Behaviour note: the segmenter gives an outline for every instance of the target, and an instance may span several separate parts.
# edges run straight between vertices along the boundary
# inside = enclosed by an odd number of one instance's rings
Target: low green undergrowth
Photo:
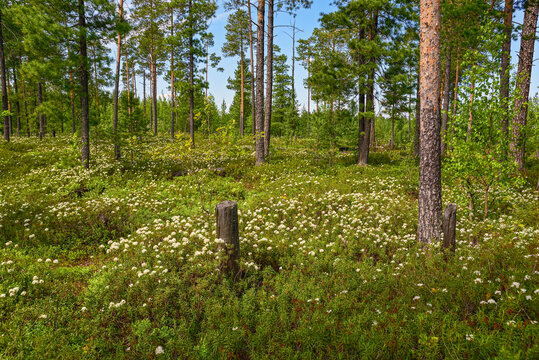
[[[186,155],[176,156],[168,139],[156,138],[138,142],[132,160],[127,152],[119,162],[112,158],[112,145],[104,140],[94,150],[90,170],[81,170],[70,148],[70,138],[61,137],[42,141],[19,139],[0,145],[0,356],[11,359],[150,359],[356,359],[431,359],[454,358],[481,359],[534,359],[539,357],[539,273],[537,266],[539,243],[539,196],[530,186],[494,188],[487,218],[470,211],[459,186],[444,178],[444,203],[458,202],[456,253],[444,253],[437,244],[422,248],[416,243],[418,163],[404,151],[372,152],[370,167],[356,166],[354,153],[338,153],[331,168],[328,152],[313,150],[305,140],[288,144],[275,138],[271,162],[260,167],[253,167],[254,157],[247,141],[232,151],[211,150],[206,142]],[[230,199],[239,202],[241,261],[236,281],[218,271],[223,254],[218,251],[213,208],[217,202]]]

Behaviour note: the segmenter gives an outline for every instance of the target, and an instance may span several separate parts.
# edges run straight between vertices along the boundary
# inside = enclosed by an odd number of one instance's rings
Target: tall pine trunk
[[[439,240],[441,236],[442,222],[441,171],[441,150],[439,94],[440,82],[440,26],[441,18],[440,13],[441,7],[440,0],[420,0],[420,95],[421,99],[420,116],[420,134],[419,199],[418,240],[423,243],[428,243]]]
[[[514,160],[518,164],[519,169],[523,169],[525,158],[525,144],[526,138],[522,128],[526,127],[531,73],[533,62],[535,36],[539,11],[539,1],[530,1],[527,2],[528,6],[525,10],[524,20],[521,38],[517,77],[517,90],[518,96],[515,102],[515,114],[513,119],[511,149]]]
[[[3,25],[1,8],[0,10],[0,75],[1,79],[2,101],[2,109],[4,113],[4,140],[10,141],[9,122],[9,118],[7,114],[8,108],[8,98],[6,76],[6,67],[4,49],[4,43],[2,31]]]
[[[87,47],[85,9],[84,0],[78,0],[78,12],[79,20],[78,24],[79,28],[80,64],[80,81],[81,91],[80,95],[81,107],[81,139],[82,143],[81,152],[82,164],[87,170],[89,167],[90,148],[89,143],[89,113],[88,90],[88,80],[89,76],[87,66]]]
[[[255,144],[256,150],[256,164],[261,165],[264,161],[264,138],[263,134],[264,130],[264,56],[265,10],[265,0],[258,0],[258,7],[257,11],[258,13],[257,44],[257,50],[256,83],[256,140]]]
[[[267,33],[268,31],[267,40],[267,51],[266,88],[265,110],[264,133],[264,154],[266,158],[269,154],[270,139],[271,127],[272,105],[273,72],[273,47],[274,13],[274,0],[268,0],[268,16]]]
[[[358,164],[366,165],[368,161],[368,144],[370,136],[370,126],[368,126],[368,120],[366,120],[365,111],[365,78],[364,74],[361,74],[362,69],[360,68],[364,65],[365,59],[363,54],[359,54],[358,61],[358,71],[360,72],[358,80],[359,99],[358,124]],[[366,33],[361,28],[359,38],[360,36],[360,41],[364,39]]]
[[[191,147],[193,148],[195,147],[194,126],[194,65],[194,40],[193,35],[194,34],[190,33],[189,38],[189,131],[191,139]],[[189,16],[192,22],[192,0],[189,0]]]
[[[116,68],[115,76],[114,95],[113,123],[114,152],[115,158],[118,159],[120,158],[120,150],[117,137],[118,119],[118,112],[119,90],[120,67],[121,65],[121,33],[118,33],[117,40],[117,45]],[[123,11],[123,0],[120,0],[119,7],[119,21],[122,21]]]
[[[255,135],[256,133],[256,118],[255,113],[256,115],[255,88],[255,78],[254,63],[255,61],[253,51],[254,46],[253,41],[252,23],[251,10],[251,4],[250,0],[248,0],[248,8],[249,28],[248,26],[249,32],[249,43],[250,53],[251,81],[251,102],[252,130],[252,134]]]
[[[150,0],[150,64],[152,96],[152,109],[153,129],[154,135],[157,135],[157,75],[157,71],[156,69],[157,65],[157,61],[155,53],[154,35],[153,33],[154,23],[154,19],[153,0]]]
[[[451,86],[451,60],[452,50],[451,46],[449,46],[446,54],[444,82],[443,105],[442,127],[441,132],[441,154],[444,154],[447,146],[447,131],[449,111],[450,92]]]
[[[509,139],[509,133],[508,135],[510,117],[509,112],[509,84],[510,76],[509,67],[510,61],[512,26],[513,4],[513,0],[505,0],[504,17],[504,26],[503,30],[504,36],[504,41],[502,46],[500,80],[500,102],[503,110],[502,117],[502,130],[504,139]],[[504,149],[504,157],[506,158],[507,151]]]
[[[171,84],[171,116],[170,131],[171,139],[174,139],[175,133],[174,124],[175,126],[175,100],[174,77],[174,48],[171,44],[171,58],[170,62]],[[174,39],[174,11],[171,5],[171,16],[170,20],[171,22],[171,38]]]
[[[15,103],[17,118],[17,122],[16,135],[20,137],[21,123],[20,104],[18,90],[17,74],[15,73],[17,72],[16,68],[13,68],[14,87],[15,95]]]

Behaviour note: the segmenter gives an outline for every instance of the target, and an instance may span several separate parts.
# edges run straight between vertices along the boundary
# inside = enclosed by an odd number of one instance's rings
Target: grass
[[[371,166],[357,167],[353,153],[338,153],[335,166],[329,168],[327,153],[315,154],[307,140],[289,144],[275,138],[271,162],[257,168],[247,142],[237,148],[210,153],[206,142],[188,154],[181,154],[164,138],[151,138],[125,149],[122,160],[113,160],[111,143],[92,144],[91,169],[79,168],[77,147],[68,137],[39,140],[16,139],[0,148],[0,357],[11,359],[143,359],[311,359],[332,358],[432,359],[539,358],[539,272],[536,265],[539,246],[539,197],[530,183],[518,189],[500,188],[493,190],[488,219],[469,212],[459,187],[444,178],[443,201],[458,203],[456,253],[444,254],[437,244],[422,249],[416,242],[418,163],[403,150],[371,153]],[[241,279],[235,282],[218,271],[221,258],[216,246],[214,208],[217,201],[238,200],[240,212]]]

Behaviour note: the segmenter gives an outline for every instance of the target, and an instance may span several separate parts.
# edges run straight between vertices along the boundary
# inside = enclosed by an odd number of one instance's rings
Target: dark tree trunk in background
[[[2,101],[2,110],[7,113],[8,109],[8,98],[6,76],[6,68],[4,50],[4,43],[2,31],[3,25],[1,8],[0,11],[0,75],[1,79]],[[4,140],[10,141],[9,117],[6,113],[4,116]]]
[[[152,111],[153,127],[154,135],[157,135],[157,84],[156,86],[157,78],[156,70],[157,62],[154,46],[153,29],[154,24],[153,21],[153,2],[154,1],[150,0],[150,60],[150,75],[151,79],[152,99]]]
[[[256,140],[255,144],[256,152],[256,164],[261,165],[264,161],[264,139],[263,135],[264,127],[264,34],[265,26],[264,22],[265,12],[265,0],[258,0],[258,17],[257,40],[257,50],[256,83]]]
[[[442,127],[441,132],[441,154],[444,154],[447,146],[447,131],[449,111],[449,106],[451,86],[451,63],[452,49],[450,45],[447,51],[445,65],[445,72],[444,76],[445,80],[444,82],[443,105]]]
[[[250,0],[248,0],[248,4],[249,32],[249,38],[250,56],[251,78],[251,103],[252,125],[252,132],[254,136],[256,133],[256,115],[255,117],[256,112],[255,89],[255,80],[254,63],[255,61],[253,51],[253,38],[252,25],[251,8],[251,4]]]
[[[120,150],[117,137],[118,117],[119,86],[120,71],[121,57],[121,34],[118,32],[117,41],[116,71],[115,75],[114,96],[113,124],[114,151],[115,158],[118,159],[120,158]],[[120,0],[119,7],[119,18],[121,22],[123,13],[123,0]]]
[[[269,154],[269,152],[271,129],[272,103],[273,72],[273,41],[274,19],[274,0],[268,0],[268,20],[267,29],[268,33],[267,38],[268,39],[267,46],[267,54],[266,87],[265,110],[264,133],[264,154],[266,158]]]
[[[419,157],[420,145],[420,110],[421,104],[420,91],[419,80],[417,84],[416,99],[415,120],[414,142],[414,156]]]
[[[79,36],[80,58],[80,81],[81,91],[80,95],[81,107],[81,137],[82,145],[81,152],[82,164],[87,170],[89,167],[90,148],[89,143],[89,113],[88,90],[88,79],[89,77],[87,65],[88,60],[87,55],[87,47],[85,9],[84,0],[78,0],[78,8],[79,22],[78,24],[80,33]]]
[[[22,87],[23,93],[23,104],[25,113],[26,129],[27,137],[30,137],[30,129],[28,111],[26,95],[26,89],[24,76],[21,80]],[[19,62],[22,68],[22,57],[19,52]]]
[[[524,20],[521,38],[517,76],[517,90],[518,96],[515,102],[515,115],[513,119],[512,136],[511,149],[514,160],[520,169],[524,167],[525,153],[525,142],[526,138],[522,128],[526,126],[529,95],[531,72],[533,64],[533,59],[535,38],[539,9],[539,1],[533,1],[529,0],[527,8],[525,10]]]
[[[440,110],[439,105],[440,71],[440,24],[441,20],[440,11],[440,0],[421,0],[420,5],[420,95],[421,99],[420,116],[420,156],[418,239],[423,243],[428,243],[439,240],[441,236],[442,224],[441,170]]]
[[[18,92],[18,86],[16,70],[17,69],[13,68],[14,88],[16,99],[15,103],[17,118],[17,122],[16,135],[20,137],[21,123],[20,104]]]
[[[39,113],[39,137],[41,141],[44,135],[44,116],[42,111],[41,108],[40,108]],[[42,84],[40,81],[38,84],[38,103],[40,107],[41,107],[41,106],[43,102],[43,97]]]
[[[191,139],[191,145],[193,149],[195,147],[194,128],[194,56],[193,52],[194,40],[192,33],[189,38],[189,99],[189,131]],[[189,0],[189,11],[190,17],[192,10],[192,2],[193,1]]]
[[[512,25],[513,5],[513,0],[505,0],[504,17],[504,42],[502,46],[500,81],[500,102],[503,110],[502,119],[502,130],[505,140],[509,139],[509,123],[510,119],[509,112],[509,81],[510,77],[509,68],[510,61]],[[506,159],[506,150],[504,150],[504,156]]]
[[[175,131],[174,127],[175,123],[175,104],[174,73],[174,49],[171,45],[171,58],[170,62],[171,82],[171,119],[170,128],[171,140],[172,138],[174,141]],[[171,38],[175,37],[174,36],[174,12],[171,6],[171,19],[170,17],[171,25]]]

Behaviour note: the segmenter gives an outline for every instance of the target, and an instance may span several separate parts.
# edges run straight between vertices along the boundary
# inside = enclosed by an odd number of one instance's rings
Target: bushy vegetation
[[[177,157],[181,139],[173,143],[164,138],[133,140],[120,161],[113,160],[112,144],[104,140],[92,146],[93,159],[89,171],[80,167],[77,147],[68,136],[42,140],[16,138],[0,145],[0,357],[20,359],[104,359],[108,358],[157,359],[291,359],[347,358],[418,359],[464,358],[534,359],[539,357],[539,273],[537,266],[539,227],[539,196],[529,184],[491,187],[488,213],[485,218],[469,207],[465,191],[449,173],[443,183],[444,204],[455,201],[458,205],[456,252],[446,254],[436,245],[422,248],[416,241],[418,163],[404,150],[372,153],[370,166],[357,167],[355,153],[338,153],[333,167],[328,167],[328,153],[316,153],[307,139],[286,145],[282,139],[274,139],[271,162],[256,168],[250,143],[229,144],[199,141],[197,148]],[[238,200],[240,213],[241,274],[234,280],[220,273],[213,209],[217,201]]]

